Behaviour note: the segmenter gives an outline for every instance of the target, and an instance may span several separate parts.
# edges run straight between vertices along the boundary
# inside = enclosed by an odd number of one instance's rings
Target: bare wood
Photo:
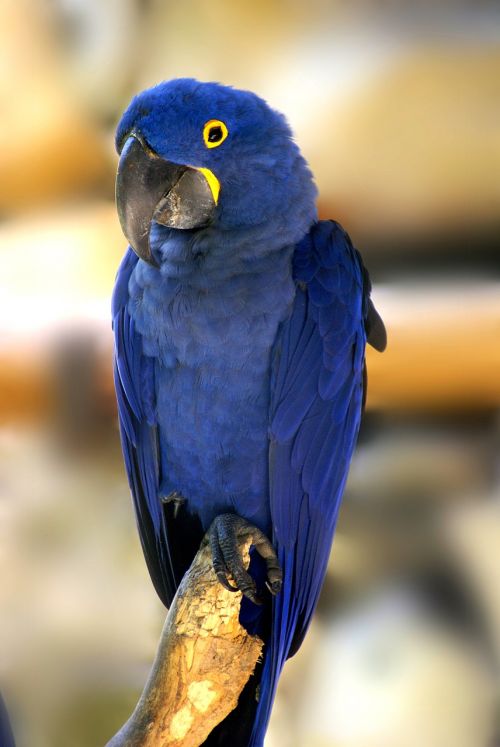
[[[258,637],[249,635],[238,621],[241,598],[241,592],[230,593],[218,581],[213,570],[208,542],[205,538],[193,563],[183,579],[166,619],[155,661],[145,688],[132,716],[117,734],[112,738],[106,747],[199,747],[217,724],[221,722],[236,706],[239,695],[254,670],[264,644]],[[243,549],[244,561],[248,565],[249,541]]]

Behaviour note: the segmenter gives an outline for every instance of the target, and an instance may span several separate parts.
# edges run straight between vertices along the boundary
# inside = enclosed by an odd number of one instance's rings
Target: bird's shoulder
[[[322,220],[314,223],[308,232],[295,247],[293,255],[293,276],[296,283],[303,289],[307,289],[313,300],[321,306],[333,292],[345,294],[358,288],[363,289],[364,284],[369,281],[368,276],[364,277],[363,266],[360,254],[354,247],[348,234],[339,223],[333,220]],[[370,286],[367,284],[366,292],[370,293]]]
[[[343,310],[347,314],[343,320],[357,318],[358,301],[366,333],[367,342],[382,353],[387,343],[386,331],[383,322],[375,308],[371,299],[371,280],[360,253],[354,246],[348,234],[340,224],[333,220],[322,220],[314,223],[309,231],[296,246],[293,255],[293,276],[298,288],[307,293],[311,306],[316,308],[319,317],[319,310],[323,309],[321,315],[323,328],[328,318],[338,324]]]

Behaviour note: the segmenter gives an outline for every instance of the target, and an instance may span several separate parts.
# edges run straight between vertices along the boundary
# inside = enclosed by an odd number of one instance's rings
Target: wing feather
[[[294,274],[297,285],[296,299],[290,317],[282,327],[275,346],[270,415],[270,500],[275,544],[284,572],[284,589],[274,600],[271,638],[265,660],[258,711],[251,745],[261,745],[270,712],[278,677],[285,660],[296,651],[303,639],[318,599],[328,562],[335,525],[361,418],[364,386],[365,312],[368,307],[369,282],[360,258],[343,229],[335,222],[323,221],[316,224],[296,248],[294,258]]]
[[[132,495],[141,542],[150,574],[157,592],[166,606],[170,606],[176,587],[176,576],[170,555],[161,501],[159,497],[159,480],[160,474],[157,426],[155,419],[155,361],[143,354],[142,338],[135,328],[134,322],[128,311],[128,284],[138,259],[129,247],[118,271],[112,302],[112,314],[115,342],[114,375],[123,455]]]

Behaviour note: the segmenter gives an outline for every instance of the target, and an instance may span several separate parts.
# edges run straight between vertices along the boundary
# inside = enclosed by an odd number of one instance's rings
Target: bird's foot
[[[256,604],[262,604],[263,600],[258,594],[255,582],[244,566],[240,546],[250,538],[251,544],[265,561],[267,568],[267,578],[266,585],[272,595],[276,595],[281,589],[283,574],[275,551],[271,543],[262,531],[242,518],[235,514],[226,513],[219,516],[214,520],[209,530],[209,536],[214,570],[221,584],[227,589],[234,592],[239,591]],[[234,587],[227,578],[229,574],[234,581]]]
[[[160,497],[161,501],[164,505],[173,504],[174,508],[173,509],[174,520],[176,518],[179,510],[182,505],[186,502],[186,498],[178,491],[175,490],[165,496]]]

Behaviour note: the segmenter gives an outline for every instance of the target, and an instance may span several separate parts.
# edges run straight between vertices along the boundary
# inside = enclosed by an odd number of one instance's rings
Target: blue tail
[[[14,739],[8,715],[3,699],[0,694],[0,747],[15,747]]]

